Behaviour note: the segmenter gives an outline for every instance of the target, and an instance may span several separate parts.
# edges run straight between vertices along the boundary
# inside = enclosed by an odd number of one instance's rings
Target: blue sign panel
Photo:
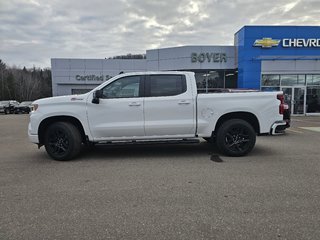
[[[261,67],[261,60],[292,60],[294,59],[299,60],[303,56],[304,59],[312,59],[316,56],[320,57],[320,27],[310,26],[245,26],[235,34],[235,41],[238,57],[238,88],[249,88],[260,89]]]

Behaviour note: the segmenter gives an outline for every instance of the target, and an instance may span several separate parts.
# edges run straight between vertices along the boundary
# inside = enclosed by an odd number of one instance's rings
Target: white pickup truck
[[[158,141],[183,141],[204,139],[210,142],[214,142],[222,153],[231,156],[243,156],[250,152],[255,145],[256,135],[281,133],[286,127],[286,122],[282,119],[285,106],[282,92],[255,92],[237,91],[229,93],[198,93],[194,73],[190,72],[140,72],[134,73],[121,74],[110,79],[91,91],[82,95],[62,96],[36,100],[33,104],[28,131],[29,139],[40,147],[44,145],[48,154],[55,160],[68,160],[74,158],[80,151],[82,146],[87,144],[121,142]]]

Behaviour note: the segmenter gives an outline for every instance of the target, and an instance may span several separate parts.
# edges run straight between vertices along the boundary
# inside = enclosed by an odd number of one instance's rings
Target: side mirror
[[[98,100],[103,97],[103,91],[101,90],[96,90],[93,95],[92,103],[97,104],[99,104],[100,101]]]

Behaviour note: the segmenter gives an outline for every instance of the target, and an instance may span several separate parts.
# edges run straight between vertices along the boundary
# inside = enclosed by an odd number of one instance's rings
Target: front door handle
[[[141,103],[135,102],[131,102],[130,104],[129,102],[129,106],[141,106]]]
[[[181,100],[181,101],[177,103],[180,105],[186,105],[190,104],[190,101],[185,100]]]

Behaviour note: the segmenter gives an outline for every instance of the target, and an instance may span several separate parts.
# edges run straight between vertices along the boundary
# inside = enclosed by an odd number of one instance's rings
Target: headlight
[[[38,108],[38,104],[32,104],[31,107],[31,111],[36,111]]]

